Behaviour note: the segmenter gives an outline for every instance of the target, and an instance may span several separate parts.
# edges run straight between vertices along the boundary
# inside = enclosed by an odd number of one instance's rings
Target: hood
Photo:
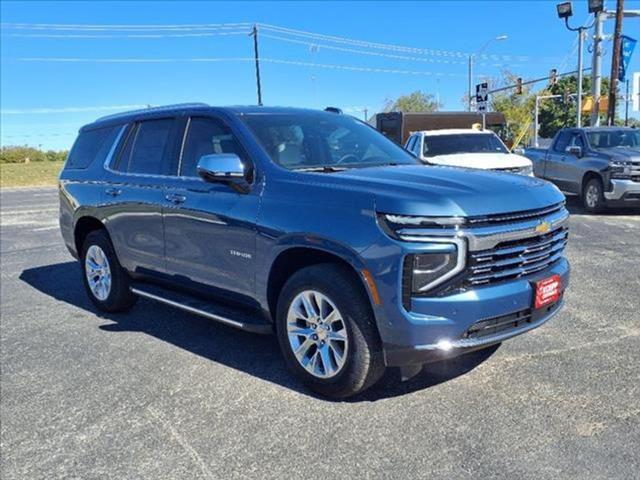
[[[565,200],[564,195],[551,183],[531,177],[498,172],[485,172],[480,170],[432,166],[408,165],[354,169],[329,174],[313,173],[301,174],[306,177],[313,176],[316,184],[325,183],[336,188],[362,191],[374,195],[378,212],[413,215],[454,216],[471,216],[513,212],[541,208]]]
[[[610,155],[612,160],[640,162],[640,149],[634,148],[616,147],[611,149],[601,150],[600,151],[609,155]]]
[[[493,153],[460,153],[456,154],[442,155],[426,158],[425,161],[433,164],[460,167],[465,167],[479,169],[492,169],[521,168],[531,166],[531,161],[524,157],[515,154]]]

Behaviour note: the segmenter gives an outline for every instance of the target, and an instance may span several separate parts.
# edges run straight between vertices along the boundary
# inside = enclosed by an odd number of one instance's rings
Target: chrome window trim
[[[117,135],[106,157],[103,165],[104,169],[108,171],[113,172],[110,166],[114,156],[115,152],[128,125],[129,124],[125,124],[120,127],[120,130]]]
[[[182,167],[183,155],[187,137],[191,122],[192,117],[190,115],[187,120],[183,134],[178,161],[178,165],[176,173],[176,177],[182,177],[181,173]]]

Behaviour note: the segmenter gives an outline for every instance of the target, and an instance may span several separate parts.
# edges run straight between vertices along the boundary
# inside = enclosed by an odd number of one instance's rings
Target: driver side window
[[[189,122],[181,159],[179,175],[187,177],[198,177],[197,168],[197,164],[200,158],[205,155],[227,153],[235,154],[244,159],[244,155],[238,142],[230,130],[220,122],[211,118],[204,118],[192,117]]]

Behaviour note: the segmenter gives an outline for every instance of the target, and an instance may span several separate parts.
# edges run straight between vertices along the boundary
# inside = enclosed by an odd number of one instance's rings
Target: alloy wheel
[[[325,379],[335,377],[344,367],[347,358],[349,343],[345,322],[340,312],[332,301],[326,295],[314,290],[306,290],[295,296],[289,307],[287,315],[287,331],[289,343],[293,353],[300,366],[315,377]]]
[[[101,301],[105,301],[109,296],[111,289],[111,272],[109,262],[102,248],[96,245],[91,245],[87,251],[85,258],[85,272],[89,287],[95,298]]]

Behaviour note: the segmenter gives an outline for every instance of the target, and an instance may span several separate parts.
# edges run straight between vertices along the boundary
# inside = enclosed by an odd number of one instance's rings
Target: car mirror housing
[[[247,193],[249,185],[246,180],[246,169],[244,164],[238,155],[231,153],[224,153],[220,154],[213,154],[203,155],[199,160],[197,166],[197,171],[204,181],[212,183],[222,183],[228,185],[241,193]]]
[[[581,147],[577,146],[573,145],[575,146],[571,146],[567,147],[566,152],[579,158],[582,156],[582,151]]]

